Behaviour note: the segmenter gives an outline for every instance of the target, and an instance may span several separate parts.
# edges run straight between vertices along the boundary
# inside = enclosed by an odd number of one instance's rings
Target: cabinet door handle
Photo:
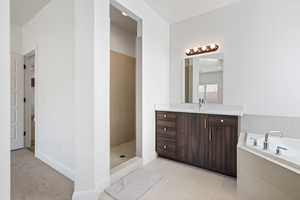
[[[167,128],[164,128],[164,132],[167,132]]]
[[[207,119],[205,119],[204,129],[205,128],[206,130],[207,126]]]
[[[209,129],[209,139],[210,143],[212,140],[212,136],[211,129]]]
[[[166,150],[167,149],[167,145],[163,145],[163,149]]]
[[[165,114],[164,113],[163,118],[167,118],[167,115]]]

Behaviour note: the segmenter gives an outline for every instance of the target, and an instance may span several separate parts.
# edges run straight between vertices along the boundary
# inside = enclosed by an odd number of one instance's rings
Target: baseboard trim
[[[95,191],[89,190],[91,191],[75,191],[72,196],[72,200],[98,200],[98,198],[99,194]]]
[[[60,162],[47,156],[46,154],[40,152],[36,152],[35,155],[36,159],[37,158],[48,165],[55,170],[65,176],[73,181],[74,181],[74,174],[73,170],[70,169]]]
[[[158,158],[158,156],[156,152],[153,152],[150,156],[149,155],[147,159],[143,159],[143,164],[144,166],[148,164]]]

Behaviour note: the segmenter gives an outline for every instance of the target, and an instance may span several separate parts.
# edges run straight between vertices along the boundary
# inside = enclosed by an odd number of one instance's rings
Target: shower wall
[[[135,106],[136,102],[135,97],[135,89],[136,85],[135,80],[136,64],[136,60],[135,58],[115,51],[111,51],[111,69],[110,102],[110,130],[111,138],[110,136],[111,146],[116,146],[120,144],[135,140]]]

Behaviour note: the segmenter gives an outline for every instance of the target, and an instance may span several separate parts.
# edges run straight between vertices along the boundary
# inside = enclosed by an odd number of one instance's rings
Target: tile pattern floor
[[[173,161],[168,160],[159,158],[144,167],[148,170],[151,170],[155,172],[159,172],[163,177],[161,181],[148,191],[145,195],[141,200],[155,200],[159,199],[168,200],[237,200],[236,183],[236,179],[212,172],[195,167]],[[113,200],[111,197],[104,193],[100,196],[99,200]]]
[[[46,165],[41,161],[35,158],[33,153],[25,148],[21,150],[11,152],[11,182],[12,186],[11,191],[11,200],[71,200],[73,191],[73,182]]]
[[[136,142],[134,141],[129,141],[131,142],[124,143],[122,144],[111,148],[111,152],[110,165],[111,169],[135,157],[136,153]],[[126,156],[123,158],[119,157],[122,155]]]

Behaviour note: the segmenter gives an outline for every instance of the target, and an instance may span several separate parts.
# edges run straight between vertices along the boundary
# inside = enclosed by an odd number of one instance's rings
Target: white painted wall
[[[136,40],[136,34],[129,32],[116,25],[112,23],[111,22],[110,31],[110,46],[111,50],[127,55],[132,57],[136,57],[136,44],[135,46]]]
[[[76,63],[76,112],[77,120],[82,123],[77,127],[76,144],[76,162],[77,168],[75,182],[75,191],[73,199],[96,199],[96,195],[106,186],[109,184],[109,148],[109,71],[110,31],[109,20],[109,0],[75,0],[75,13],[76,49],[75,53]],[[127,13],[138,15],[143,21],[143,35],[142,48],[143,52],[142,65],[142,111],[142,139],[143,143],[142,156],[145,164],[156,157],[155,148],[155,121],[154,104],[164,104],[169,102],[169,24],[160,18],[144,1],[126,0],[113,1],[115,4],[122,5],[132,11]],[[93,93],[85,88],[91,88],[92,83]],[[80,103],[87,106],[79,108]]]
[[[142,104],[142,142],[143,145],[142,150],[142,155],[144,163],[148,163],[156,157],[155,148],[155,112],[154,108],[155,104],[164,104],[169,103],[169,30],[169,24],[160,17],[143,1],[125,0],[117,0],[120,4],[127,8],[143,20],[143,39],[142,50],[143,54],[142,63]]]
[[[219,51],[222,52],[224,51],[224,20],[223,20],[225,16],[224,9],[218,9],[218,10],[205,15],[201,15],[182,22],[171,25],[171,31],[170,35],[171,39],[170,50],[171,63],[170,68],[170,103],[183,103],[183,79],[184,67],[185,49],[190,48],[197,47],[213,43],[216,43],[220,45]]]
[[[22,27],[18,25],[12,24],[10,26],[11,40],[10,38],[11,44],[10,42],[11,48],[11,52],[18,53],[18,54],[22,54]]]
[[[298,55],[300,48],[300,27],[297,26],[300,15],[298,11],[300,8],[300,1],[289,1],[289,3],[277,0],[245,0],[207,14],[195,17],[188,20],[171,26],[171,71],[170,94],[172,102],[180,102],[182,94],[182,61],[185,49],[199,45],[207,44],[214,42],[219,43],[224,54],[225,65],[224,68],[224,104],[231,104],[244,105],[246,114],[285,116],[300,116],[300,107],[298,106],[300,99],[300,93],[297,92],[300,81],[298,74],[300,73]]]
[[[75,133],[74,120],[75,109],[74,98],[74,13],[73,6],[74,4],[72,0],[52,0],[49,4],[42,9],[33,19],[23,26],[23,54],[28,53],[37,47],[36,62],[36,100],[36,156],[68,177],[73,178],[75,169],[74,152],[75,145],[74,142]]]
[[[0,108],[0,131],[1,135],[0,144],[0,156],[1,160],[0,165],[0,199],[10,200],[10,29],[9,20],[10,16],[9,5],[9,0],[2,0],[0,3],[0,25],[1,29],[0,34],[0,92],[1,99]]]
[[[263,0],[241,1],[241,9],[238,11],[242,13],[240,30],[242,30],[241,34],[235,33],[235,36],[240,38],[241,50],[237,49],[231,50],[237,54],[239,58],[231,64],[237,68],[239,66],[242,70],[243,93],[242,94],[243,98],[241,102],[245,104],[247,114],[258,114],[284,116],[300,116],[300,95],[299,90],[300,80],[298,74],[300,73],[298,52],[300,51],[300,34],[299,17],[300,1],[292,0],[287,3],[279,0]],[[227,102],[233,98],[227,95]]]

